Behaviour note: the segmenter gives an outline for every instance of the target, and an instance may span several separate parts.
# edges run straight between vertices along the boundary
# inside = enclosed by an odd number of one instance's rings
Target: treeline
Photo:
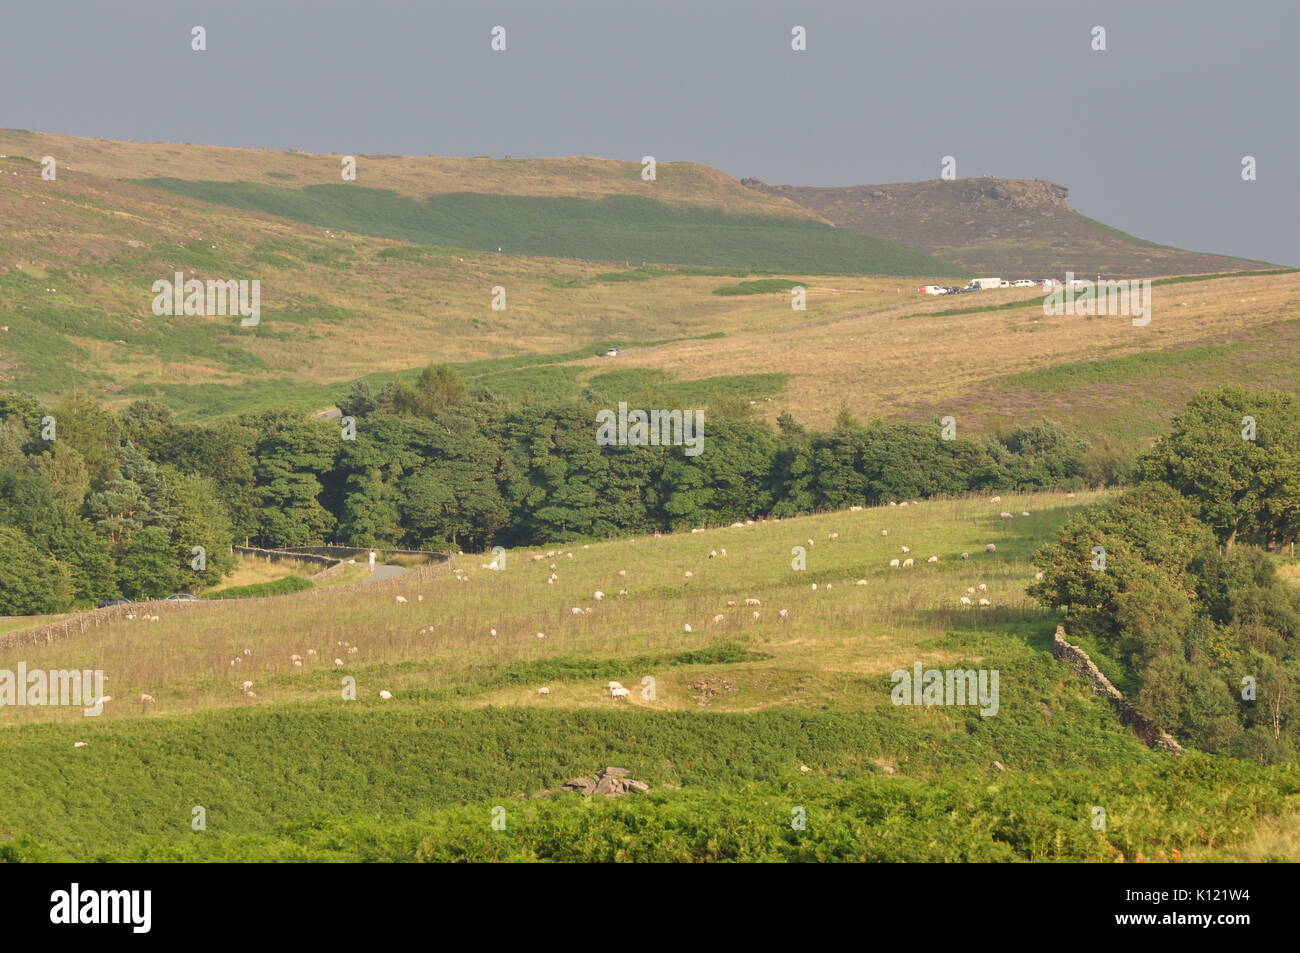
[[[966,492],[1072,488],[1112,481],[1114,474],[1081,442],[1047,421],[987,439],[944,439],[938,423],[858,422],[843,412],[829,431],[809,433],[785,412],[774,429],[754,418],[747,402],[720,400],[706,412],[704,453],[687,457],[679,446],[602,446],[595,441],[596,412],[611,404],[595,394],[562,404],[508,403],[468,390],[452,370],[432,365],[412,384],[393,384],[376,394],[360,384],[339,401],[349,425],[285,411],[265,411],[210,425],[182,423],[158,402],[143,400],[114,415],[76,393],[49,409],[27,395],[0,395],[0,614],[49,612],[124,595],[133,599],[213,585],[231,565],[227,547],[234,540],[272,548],[327,543],[417,549],[478,549],[651,532]],[[1275,535],[1297,515],[1286,509],[1270,514],[1264,531]],[[1235,532],[1249,536],[1262,528],[1234,514]],[[206,550],[206,570],[191,569],[196,545]]]

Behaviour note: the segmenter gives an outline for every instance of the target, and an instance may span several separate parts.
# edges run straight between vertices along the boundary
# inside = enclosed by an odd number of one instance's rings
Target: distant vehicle
[[[619,352],[618,348],[614,347],[609,347],[605,352],[604,356],[609,357],[614,357],[618,356]]]
[[[970,281],[966,287],[972,290],[980,290],[995,289],[1003,286],[1002,279],[996,278],[975,278]]]
[[[932,285],[923,285],[918,288],[919,293],[930,295],[941,295],[946,293],[944,286]]]
[[[119,599],[109,600],[105,600],[98,603],[98,608],[122,605],[129,605],[133,604],[131,599],[121,598]]]
[[[1001,280],[999,286],[1003,288],[1009,287],[1011,286],[1011,282],[1007,280]]]
[[[1012,282],[1012,286],[1019,287],[1024,287],[1035,286],[1038,282],[1028,279],[1020,279]]]
[[[165,597],[163,601],[200,601],[197,596],[186,592],[175,593]]]

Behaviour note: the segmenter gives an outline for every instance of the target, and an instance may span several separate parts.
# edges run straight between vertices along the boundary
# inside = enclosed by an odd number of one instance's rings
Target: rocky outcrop
[[[595,779],[584,776],[566,781],[562,786],[565,790],[578,792],[584,796],[594,796],[617,797],[631,792],[646,793],[650,790],[647,784],[629,777],[630,772],[624,768],[611,766],[597,772]]]
[[[1127,699],[1099,669],[1084,650],[1067,641],[1063,626],[1058,626],[1053,638],[1052,652],[1055,657],[1064,661],[1078,674],[1090,682],[1094,694],[1106,697],[1119,714],[1121,722],[1133,730],[1136,735],[1151,748],[1181,755],[1184,750],[1174,738],[1139,712],[1131,701]]]

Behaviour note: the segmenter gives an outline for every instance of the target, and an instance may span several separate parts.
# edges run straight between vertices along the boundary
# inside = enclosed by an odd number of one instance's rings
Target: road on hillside
[[[377,564],[372,574],[368,575],[365,579],[372,581],[394,578],[409,571],[405,568],[400,566],[384,564]]]

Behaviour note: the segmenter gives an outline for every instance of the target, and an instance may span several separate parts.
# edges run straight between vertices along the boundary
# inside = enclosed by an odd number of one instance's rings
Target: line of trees
[[[299,413],[272,410],[207,425],[180,422],[157,401],[143,400],[114,415],[77,393],[49,409],[25,394],[0,395],[0,615],[50,611],[122,596],[137,598],[212,585],[229,569],[231,541],[278,547],[334,542],[363,546],[480,549],[659,531],[974,491],[1074,488],[1101,482],[1086,445],[1047,421],[984,440],[944,439],[938,424],[854,420],[845,412],[825,432],[809,432],[784,412],[775,429],[753,418],[748,402],[720,399],[707,409],[704,453],[688,458],[676,447],[597,445],[595,411],[612,405],[606,394],[563,403],[505,403],[485,393],[471,393],[451,369],[431,365],[413,384],[389,385],[377,394],[359,384],[338,402],[355,429]],[[1235,538],[1295,538],[1296,502],[1280,502],[1271,477],[1266,490],[1243,493],[1231,527]],[[1170,444],[1161,460],[1170,467],[1197,443],[1193,434]],[[195,545],[207,550],[206,569],[191,569]],[[1260,410],[1260,434],[1271,434],[1268,414]],[[649,395],[638,406],[672,406]],[[41,422],[52,417],[53,435]]]

